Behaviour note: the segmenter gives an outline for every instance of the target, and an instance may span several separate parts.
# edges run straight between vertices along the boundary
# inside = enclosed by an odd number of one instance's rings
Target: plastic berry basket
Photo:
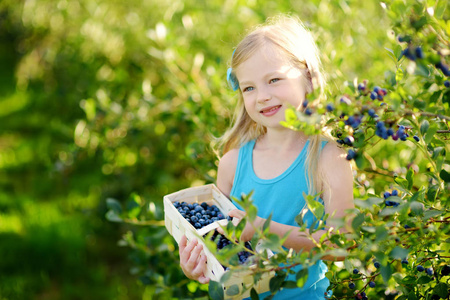
[[[227,272],[215,256],[205,245],[203,236],[209,232],[227,223],[227,219],[218,220],[197,230],[177,209],[174,204],[176,202],[180,203],[184,202],[190,204],[200,204],[204,202],[210,206],[215,205],[225,217],[228,216],[228,212],[236,208],[232,202],[224,195],[220,191],[214,184],[210,184],[202,186],[189,188],[164,196],[165,225],[168,231],[174,238],[179,243],[182,236],[186,235],[188,241],[194,238],[204,245],[204,251],[207,258],[207,276],[212,280],[219,282],[221,277]],[[223,284],[224,294],[226,299],[241,299],[249,296],[250,291],[248,290],[242,294],[243,287],[250,287],[253,283],[253,278],[251,270],[235,273]],[[269,290],[269,282],[273,274],[264,273],[260,280],[252,286],[259,294]],[[239,288],[239,294],[234,296],[227,295],[227,289],[235,285]],[[257,244],[256,251],[260,250]],[[272,254],[269,249],[270,256]]]

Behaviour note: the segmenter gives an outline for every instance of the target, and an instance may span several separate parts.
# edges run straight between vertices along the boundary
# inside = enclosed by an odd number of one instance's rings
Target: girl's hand
[[[187,240],[185,234],[181,238],[179,246],[180,260],[180,265],[184,273],[188,278],[196,280],[203,284],[208,283],[210,279],[205,276],[206,266],[206,256],[203,251],[203,246],[198,243],[197,239],[192,240],[188,245]]]
[[[250,222],[247,222],[245,227],[241,235],[240,240],[245,242],[251,240],[254,234],[255,234],[255,230],[262,227],[265,221],[265,219],[258,217],[257,216],[252,225]],[[229,211],[228,215],[234,219],[232,221],[234,225],[236,225],[245,217],[246,213],[243,211],[236,209]],[[219,233],[223,233],[220,228],[218,228]]]

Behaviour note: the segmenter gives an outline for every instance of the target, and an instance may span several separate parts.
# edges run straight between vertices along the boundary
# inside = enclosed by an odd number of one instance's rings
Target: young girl
[[[258,217],[253,225],[248,224],[242,233],[241,240],[250,240],[254,233],[254,226],[262,226],[271,213],[270,232],[283,236],[288,232],[290,233],[283,246],[299,251],[307,251],[313,248],[315,244],[299,231],[295,218],[303,209],[307,208],[303,193],[313,195],[320,193],[325,212],[338,218],[343,217],[348,209],[353,208],[353,179],[350,164],[345,158],[345,154],[332,139],[324,135],[308,136],[301,132],[289,129],[279,124],[285,119],[285,110],[293,106],[300,110],[305,110],[303,104],[307,95],[315,89],[319,89],[323,92],[324,82],[316,45],[311,35],[297,19],[290,17],[278,17],[248,34],[237,46],[232,56],[231,67],[228,71],[228,78],[234,90],[238,90],[239,96],[236,119],[233,126],[223,137],[223,154],[218,169],[217,186],[226,196],[239,198],[243,194],[248,194],[253,190],[252,198],[258,209]],[[303,288],[284,289],[277,293],[274,299],[322,299],[330,281],[324,276],[328,269],[322,261],[308,269],[308,279]],[[205,284],[210,280],[204,276],[206,257],[202,253],[202,247],[195,240],[187,244],[185,237],[180,242],[180,264],[186,276]],[[246,213],[240,210],[234,210],[229,213],[231,217],[242,219]],[[303,221],[311,224],[315,218],[309,211]],[[313,236],[318,240],[324,232],[320,230]],[[333,227],[333,219],[327,219],[327,225]],[[320,99],[308,103],[316,106]],[[288,276],[288,280],[295,280],[295,273],[292,278]]]

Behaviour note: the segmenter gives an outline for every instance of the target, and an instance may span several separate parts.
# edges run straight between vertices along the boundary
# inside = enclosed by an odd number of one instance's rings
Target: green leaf
[[[361,212],[352,220],[352,227],[355,232],[358,232],[365,219],[365,214]]]
[[[444,299],[446,299],[447,298],[449,294],[448,291],[450,287],[449,285],[443,282],[437,283],[434,289],[434,292],[440,297]]]
[[[433,202],[435,201],[439,186],[437,185],[433,185],[429,187],[427,191],[427,197],[428,201]]]
[[[298,287],[302,288],[306,282],[308,278],[308,270],[306,267],[305,269],[301,269],[296,275],[297,285]]]
[[[229,296],[234,296],[239,294],[239,288],[237,284],[234,284],[232,285],[226,289],[226,295]]]
[[[270,214],[268,218],[266,220],[263,225],[263,232],[266,233],[267,233],[270,227],[271,219],[272,218],[272,214]],[[298,217],[297,215],[296,219],[297,221],[297,217]]]
[[[428,219],[442,214],[443,212],[439,210],[428,210],[424,212],[424,220],[428,220]]]
[[[408,183],[408,187],[407,185],[408,190],[412,190],[411,189],[413,185],[414,171],[412,168],[409,168],[406,175],[406,179]]]
[[[395,259],[403,259],[407,257],[409,253],[410,252],[406,249],[402,248],[398,246],[397,245],[390,253],[390,257],[394,258]]]
[[[211,280],[210,280],[208,288],[208,292],[210,297],[214,300],[223,300],[224,298],[224,293],[222,285],[218,282]]]
[[[410,203],[410,208],[414,215],[419,216],[423,214],[424,209],[424,205],[422,203],[415,201],[414,201]]]
[[[122,212],[122,207],[120,203],[120,202],[115,199],[111,198],[107,198],[106,200],[106,204],[108,209],[113,211],[118,214],[121,214]]]
[[[254,288],[252,286],[251,292],[250,290],[250,294],[251,300],[259,300],[259,298],[258,294]]]
[[[450,173],[448,172],[444,169],[443,168],[440,172],[440,174],[439,174],[442,180],[443,180],[447,183],[450,182]]]
[[[429,120],[424,119],[426,120],[423,120],[420,126],[420,132],[422,136],[428,131],[430,125],[428,121]]]
[[[396,82],[398,82],[402,80],[404,76],[404,71],[400,68],[398,68],[396,72],[395,78]]]
[[[408,295],[407,299],[410,300],[416,300],[418,299],[416,295],[414,290],[412,290]]]
[[[393,265],[389,264],[387,265],[383,265],[380,267],[380,271],[383,279],[385,283],[389,283],[388,282],[391,277],[393,273],[392,266]]]
[[[286,274],[284,273],[280,273],[270,279],[269,286],[271,292],[274,293],[280,289],[284,280],[285,280]]]
[[[375,241],[377,242],[385,240],[388,235],[388,231],[385,227],[381,226],[378,226],[376,229],[376,237]]]
[[[115,222],[122,222],[123,220],[115,211],[111,210],[109,210],[106,214],[106,216],[105,216],[108,221]]]
[[[303,195],[309,209],[317,219],[321,219],[323,217],[324,213],[324,206],[319,202],[315,200],[313,196],[304,194],[303,192]]]
[[[232,270],[229,270],[223,274],[220,279],[220,283],[224,284],[226,282],[230,279],[233,274]]]
[[[429,144],[432,140],[437,131],[437,126],[433,125],[428,129],[428,130],[424,136],[424,140],[425,144]]]
[[[426,276],[421,276],[419,279],[418,277],[417,284],[426,284],[432,281],[433,279],[431,277],[424,275]]]
[[[282,284],[283,288],[294,289],[292,288],[297,288],[298,286],[297,287],[297,282],[293,281],[284,281],[283,286]]]

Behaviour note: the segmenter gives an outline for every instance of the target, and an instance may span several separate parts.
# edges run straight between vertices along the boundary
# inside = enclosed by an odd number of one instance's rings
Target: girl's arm
[[[231,190],[233,185],[234,177],[238,161],[239,149],[233,149],[224,154],[219,163],[217,177],[217,186],[221,192],[229,198]]]
[[[328,184],[323,184],[324,190],[322,196],[325,208],[325,213],[331,216],[327,221],[327,227],[336,227],[336,219],[346,216],[346,210],[354,208],[353,199],[353,177],[350,164],[346,159],[346,154],[333,143],[328,143],[323,150],[319,162],[319,168]],[[298,227],[286,225],[272,221],[270,225],[270,232],[275,233],[281,237],[290,232],[288,237],[284,244],[285,247],[292,248],[297,251],[302,250],[310,251],[316,245],[303,233],[298,231]],[[254,227],[258,227],[263,225],[266,220],[258,217],[253,225],[248,224],[241,235],[241,239],[245,241],[250,240],[254,233]],[[228,214],[238,219],[244,218],[245,212],[234,210]],[[317,242],[325,232],[324,230],[319,230],[312,235]],[[324,257],[324,259],[333,260],[338,260],[342,258],[334,257]]]

